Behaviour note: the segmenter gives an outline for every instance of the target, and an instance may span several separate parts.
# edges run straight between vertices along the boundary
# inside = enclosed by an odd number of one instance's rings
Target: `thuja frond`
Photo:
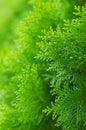
[[[2,86],[3,88],[1,92],[0,118],[0,130],[61,130],[61,127],[54,127],[55,122],[57,126],[62,126],[66,130],[84,130],[86,127],[86,113],[85,109],[86,103],[86,95],[85,97],[86,92],[85,85],[86,81],[85,78],[86,60],[85,58],[86,54],[85,50],[86,44],[86,8],[82,6],[82,12],[80,7],[78,9],[78,13],[75,13],[75,19],[66,21],[64,24],[63,20],[67,18],[72,19],[73,15],[71,13],[73,9],[74,2],[72,0],[70,5],[68,0],[66,2],[59,0],[46,0],[48,1],[37,0],[33,6],[33,8],[22,21],[20,26],[18,30],[19,35],[16,41],[16,50],[5,59],[4,58],[4,62],[1,66],[2,71],[0,71],[0,82],[1,80],[0,90]],[[48,113],[46,117],[43,112]],[[4,95],[4,101],[1,99]],[[47,107],[47,110],[42,110]],[[3,78],[4,82],[1,82]],[[53,115],[53,121],[52,117]]]
[[[40,54],[38,54],[39,59],[42,59],[46,61],[46,62],[50,62],[49,67],[48,65],[48,70],[51,71],[53,70],[53,78],[55,75],[55,79],[52,78],[51,87],[52,85],[53,89],[51,92],[54,96],[55,94],[55,105],[52,106],[51,109],[48,109],[44,111],[50,113],[52,109],[53,115],[53,119],[57,119],[57,126],[62,125],[64,130],[85,130],[86,128],[85,123],[86,125],[86,119],[85,121],[86,115],[85,106],[86,106],[85,102],[86,98],[85,94],[86,90],[86,73],[85,75],[86,67],[86,25],[86,7],[82,7],[82,9],[80,12],[80,8],[76,8],[78,12],[74,14],[78,16],[78,17],[69,22],[69,20],[65,22],[63,29],[61,29],[57,27],[57,29],[55,32],[51,27],[49,32],[48,33],[45,29],[44,34],[44,36],[40,37],[42,41],[36,44],[40,47]],[[61,79],[60,77],[61,74]],[[64,75],[63,73],[64,71]]]

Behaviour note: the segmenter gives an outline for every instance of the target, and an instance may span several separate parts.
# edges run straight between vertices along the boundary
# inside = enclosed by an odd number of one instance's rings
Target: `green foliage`
[[[68,0],[64,2],[60,0],[43,0],[32,1],[32,0],[28,2],[33,6],[31,11],[27,12],[27,17],[24,18],[20,24],[17,31],[18,35],[16,42],[16,46],[13,50],[13,52],[7,51],[6,57],[0,59],[0,89],[1,93],[0,100],[0,130],[61,130],[62,128],[66,130],[85,130],[86,126],[85,102],[86,98],[85,93],[86,92],[85,85],[86,81],[85,80],[86,58],[85,60],[86,54],[85,50],[86,44],[86,26],[85,28],[86,20],[86,7],[79,8],[81,7],[76,7],[76,11],[73,15],[74,6],[75,2],[71,0],[70,3]],[[65,22],[64,24],[65,19],[70,19]],[[20,16],[20,10],[18,16]],[[47,117],[45,113],[47,113]]]
[[[57,119],[57,126],[62,125],[64,130],[85,130],[86,128],[86,113],[85,109],[86,105],[85,100],[86,102],[86,72],[86,34],[86,7],[82,7],[81,11],[80,12],[80,7],[76,7],[77,12],[73,14],[77,15],[75,20],[74,18],[71,22],[69,20],[65,22],[64,26],[61,30],[58,26],[56,31],[54,31],[51,27],[49,32],[46,31],[48,30],[44,30],[44,36],[41,36],[41,42],[37,43],[37,44],[41,50],[37,57],[37,58],[41,60],[46,61],[49,63],[47,70],[53,72],[52,74],[51,81],[51,87],[53,87],[51,91],[52,95],[55,95],[55,100],[53,104],[52,103],[51,108],[45,109],[44,113],[45,112],[49,112],[47,113],[53,112],[53,119]]]
[[[45,116],[42,112],[42,110],[45,106],[49,104],[51,100],[49,92],[49,86],[47,86],[48,82],[44,81],[43,77],[39,78],[40,73],[44,73],[43,70],[38,71],[40,66],[41,68],[41,64],[40,61],[34,59],[34,57],[37,53],[38,52],[38,48],[36,44],[37,41],[39,41],[38,35],[42,34],[41,30],[45,28],[46,28],[48,31],[50,26],[56,26],[58,17],[56,17],[57,12],[56,10],[56,6],[55,2],[46,2],[46,4],[42,2],[43,3],[40,3],[34,7],[34,11],[29,12],[28,17],[26,17],[23,21],[21,25],[20,32],[20,37],[17,42],[19,43],[17,45],[18,47],[14,54],[9,53],[7,58],[4,62],[4,67],[1,65],[2,73],[0,77],[1,77],[1,81],[4,79],[4,83],[3,81],[0,86],[1,89],[3,84],[4,89],[0,92],[2,92],[2,96],[4,96],[4,101],[5,101],[7,105],[7,109],[12,109],[13,114],[11,114],[11,110],[7,110],[9,114],[8,115],[10,115],[14,121],[17,120],[17,123],[23,125],[18,125],[18,129],[45,129],[56,129],[51,121],[51,116],[44,118]],[[5,118],[6,114],[4,114],[4,118],[7,120],[2,121],[5,123],[1,123],[1,130],[6,128],[7,126],[9,130],[14,129],[15,123],[16,122],[11,123],[9,120],[12,119],[8,116],[9,121],[6,117]],[[19,115],[17,116],[18,115],[15,116],[13,111],[18,111]],[[39,65],[35,65],[35,69],[37,68],[37,70],[33,70],[33,64],[37,64]],[[2,78],[2,74],[5,74],[4,75],[3,79]],[[6,113],[5,109],[2,113]],[[51,13],[51,8],[53,8],[53,10]],[[3,93],[3,92],[5,88],[5,93]],[[9,124],[9,127],[6,125]],[[39,71],[39,74],[37,74],[38,72]],[[2,70],[6,70],[4,71],[2,71]],[[29,69],[28,67],[29,64]]]

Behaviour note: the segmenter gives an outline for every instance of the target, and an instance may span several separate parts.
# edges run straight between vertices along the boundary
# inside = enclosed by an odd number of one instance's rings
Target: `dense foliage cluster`
[[[58,26],[56,31],[55,31],[51,28],[49,32],[45,31],[44,32],[44,36],[41,36],[41,42],[37,43],[41,50],[39,55],[38,53],[38,58],[47,62],[49,62],[48,71],[53,72],[53,75],[51,79],[51,87],[54,87],[51,91],[52,94],[55,95],[55,103],[51,105],[51,109],[48,108],[48,109],[44,111],[49,113],[49,112],[53,111],[53,119],[57,118],[57,126],[62,125],[64,129],[76,130],[86,129],[86,124],[85,126],[86,120],[86,113],[85,109],[86,101],[86,55],[86,34],[85,36],[86,30],[86,21],[85,23],[86,15],[86,8],[82,6],[82,12],[80,12],[80,8],[78,6],[76,14],[74,15],[78,15],[76,19],[72,19],[72,21],[66,21],[62,31]]]
[[[85,1],[81,1],[75,0],[77,1],[69,0],[64,1],[62,0],[38,0],[34,1],[29,1],[30,7],[33,7],[29,11],[16,30],[18,34],[15,41],[16,43],[15,48],[12,52],[8,50],[8,52],[4,58],[0,59],[0,130],[85,130],[86,128],[86,76],[86,15],[86,8]]]

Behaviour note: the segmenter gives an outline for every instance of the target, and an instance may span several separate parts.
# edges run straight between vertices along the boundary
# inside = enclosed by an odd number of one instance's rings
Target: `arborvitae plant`
[[[78,32],[77,30],[79,26],[85,29],[85,16],[86,12],[84,7],[82,14],[79,10],[79,15],[77,15],[77,19],[67,23],[63,29],[63,19],[69,18],[73,17],[72,12],[74,2],[69,3],[69,1],[53,0],[46,1],[37,0],[33,6],[33,11],[29,12],[27,17],[23,20],[19,29],[19,37],[17,41],[17,47],[15,52],[8,54],[7,60],[4,60],[4,65],[0,64],[0,79],[1,83],[0,85],[0,89],[2,89],[1,93],[2,97],[0,97],[1,101],[0,108],[0,130],[61,130],[61,128],[54,126],[59,115],[59,121],[64,128],[69,130],[69,129],[73,129],[76,124],[71,125],[68,129],[67,126],[69,120],[66,119],[67,112],[68,110],[71,119],[71,113],[70,104],[66,99],[72,99],[71,101],[75,100],[77,90],[81,89],[82,84],[77,85],[78,79],[82,77],[78,74],[79,71],[82,72],[82,66],[84,66],[84,63],[77,66],[77,61],[79,64],[82,58],[77,60],[72,61],[77,58],[72,53],[71,48],[71,43],[76,40],[76,44],[73,49],[74,54],[78,52],[80,46],[76,49],[77,45],[81,40],[85,41],[84,32],[83,30],[82,33],[84,35],[80,35],[81,31]],[[47,106],[49,106],[47,110],[49,114],[53,110],[53,121],[52,118],[52,113],[47,117],[43,111]],[[84,57],[83,56],[84,51],[80,51],[82,52],[76,55]],[[55,101],[55,105],[52,103],[53,108],[49,108],[51,104],[51,101]],[[78,36],[81,37],[80,41],[77,40]],[[72,93],[74,93],[74,98],[71,98]],[[68,109],[63,112],[63,107]],[[51,91],[54,96],[51,96],[50,91]],[[85,46],[82,45],[82,50]],[[53,88],[50,88],[51,84]],[[77,86],[73,89],[73,86]],[[59,26],[57,29],[57,24]],[[73,58],[71,62],[71,57]],[[66,102],[70,105],[64,103]],[[82,115],[83,119],[84,121],[84,117]],[[82,126],[83,123],[80,122]],[[68,43],[70,43],[69,45],[68,47]],[[66,98],[70,96],[70,98]],[[68,107],[64,106],[68,105]],[[65,51],[64,46],[66,49]],[[70,16],[69,13],[67,13],[70,12]],[[4,101],[3,98],[1,98],[4,97]],[[74,35],[74,40],[73,38]],[[80,70],[79,68],[80,65]],[[3,79],[2,77],[3,74]],[[3,85],[3,90],[2,88]],[[76,101],[77,103],[77,98]],[[75,117],[74,120],[75,122]]]
[[[40,40],[37,35],[42,35],[42,31],[44,28],[48,30],[48,32],[51,25],[55,30],[57,23],[61,23],[61,19],[59,22],[59,14],[57,14],[62,11],[62,8],[58,13],[57,9],[57,4],[61,2],[45,2],[47,3],[41,2],[40,4],[39,0],[35,5],[34,7],[34,11],[29,12],[28,17],[25,18],[22,23],[20,31],[20,38],[17,42],[18,50],[11,55],[11,53],[5,62],[4,60],[5,67],[2,66],[2,73],[4,74],[3,79],[1,77],[1,80],[5,80],[2,83],[0,89],[3,85],[4,88],[2,92],[2,96],[4,96],[4,100],[7,104],[1,112],[2,117],[1,115],[0,129],[3,130],[7,129],[12,130],[16,128],[17,129],[22,129],[20,130],[27,129],[31,130],[38,129],[47,129],[45,130],[52,129],[58,129],[56,128],[55,128],[52,121],[51,120],[51,116],[44,118],[45,114],[42,113],[42,109],[47,105],[49,105],[51,100],[49,92],[49,82],[44,81],[43,76],[39,76],[44,73],[44,68],[45,64],[41,64],[41,62],[40,61],[35,59],[34,56],[37,55],[38,51],[38,46],[37,48],[36,42]],[[63,9],[63,13],[64,13],[65,8],[63,8],[63,4],[60,5]],[[67,16],[65,12],[65,17],[64,14],[62,19]],[[4,92],[3,94],[4,90],[5,88],[5,94]],[[3,107],[3,104],[0,106]],[[16,102],[15,104],[15,100],[17,100]]]
[[[48,30],[44,30],[44,36],[41,36],[41,42],[36,44],[40,47],[40,54],[38,54],[37,58],[44,61],[49,62],[47,70],[51,72],[52,72],[52,77],[48,77],[46,78],[51,78],[51,88],[52,86],[51,95],[55,95],[55,99],[53,103],[51,104],[51,108],[47,107],[48,108],[43,111],[48,113],[54,112],[53,113],[53,119],[57,120],[56,126],[62,126],[64,130],[85,130],[86,128],[86,109],[85,111],[86,103],[86,7],[82,7],[80,10],[80,7],[75,7],[77,11],[73,14],[77,17],[70,22],[68,19],[65,23],[63,28],[61,30],[58,26],[56,31],[54,31],[51,27],[49,32],[46,31]]]

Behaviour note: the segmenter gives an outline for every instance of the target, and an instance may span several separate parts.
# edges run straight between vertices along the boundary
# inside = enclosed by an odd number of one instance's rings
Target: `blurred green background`
[[[5,54],[6,56],[6,52],[11,48],[12,49],[15,47],[11,47],[14,45],[14,39],[16,39],[17,35],[16,27],[20,25],[19,24],[22,18],[27,14],[27,10],[31,9],[31,6],[29,6],[28,1],[29,0],[0,0],[0,57]]]

